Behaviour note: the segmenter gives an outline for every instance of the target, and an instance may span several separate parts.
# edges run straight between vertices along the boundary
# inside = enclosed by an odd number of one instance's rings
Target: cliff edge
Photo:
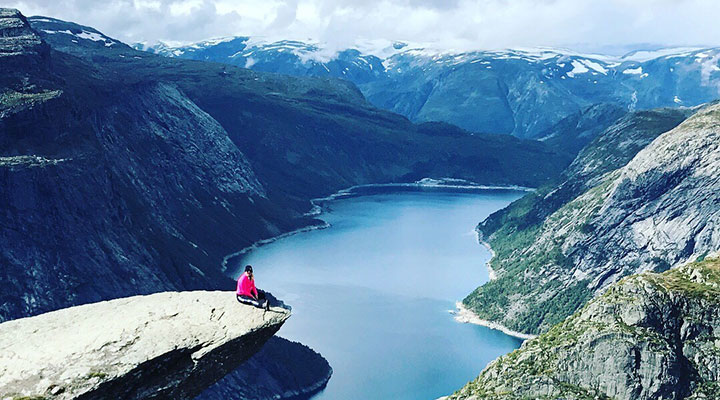
[[[189,292],[167,292],[143,296],[138,296],[73,307],[0,324],[0,398],[91,399],[121,398],[126,399],[157,398],[190,399],[234,369],[258,351],[269,338],[273,336],[290,315],[290,310],[274,306],[268,311],[239,304],[231,292]]]

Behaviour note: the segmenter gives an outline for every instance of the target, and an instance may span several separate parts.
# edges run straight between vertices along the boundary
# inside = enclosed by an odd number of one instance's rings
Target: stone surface
[[[521,348],[493,362],[475,379],[449,399],[606,399],[629,400],[718,398],[720,384],[720,259],[709,259],[704,261],[677,267],[661,274],[648,272],[623,279],[566,320],[535,339],[525,342]]]
[[[9,58],[26,55],[37,55],[48,52],[47,46],[41,40],[37,33],[31,29],[25,17],[17,9],[10,9],[0,8],[0,59],[4,64],[9,62]]]
[[[270,311],[239,304],[232,292],[196,292],[166,292],[120,299],[74,307],[0,324],[0,398],[33,397],[59,399],[159,398],[190,399],[248,359],[275,333],[290,315],[289,310],[273,306]]]

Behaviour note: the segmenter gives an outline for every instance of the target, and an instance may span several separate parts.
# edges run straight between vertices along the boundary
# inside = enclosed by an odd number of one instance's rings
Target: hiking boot
[[[263,307],[264,308],[266,309],[264,310],[270,310],[270,304],[269,300],[265,300]]]

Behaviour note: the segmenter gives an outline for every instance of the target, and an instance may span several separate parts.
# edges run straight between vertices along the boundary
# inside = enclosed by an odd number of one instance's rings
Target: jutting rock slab
[[[290,310],[273,306],[269,311],[239,304],[232,292],[190,292],[167,292],[144,296],[138,296],[73,307],[0,324],[0,399],[24,397],[62,399],[100,399],[117,398],[128,399],[159,398],[190,399],[248,359],[280,328],[290,315]]]

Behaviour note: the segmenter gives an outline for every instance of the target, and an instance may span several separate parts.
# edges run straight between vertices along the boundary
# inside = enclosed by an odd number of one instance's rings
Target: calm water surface
[[[313,399],[432,399],[451,393],[478,375],[488,362],[520,346],[521,341],[494,330],[455,322],[449,312],[455,303],[488,279],[485,263],[490,257],[489,252],[477,242],[474,228],[477,222],[521,196],[521,192],[506,190],[487,190],[471,192],[405,191],[384,188],[378,193],[327,202],[320,217],[331,224],[330,228],[297,234],[264,246],[233,261],[235,267],[249,263],[254,266],[258,287],[267,289],[293,307],[293,315],[279,332],[280,336],[306,344],[322,354],[335,370],[326,389]]]

